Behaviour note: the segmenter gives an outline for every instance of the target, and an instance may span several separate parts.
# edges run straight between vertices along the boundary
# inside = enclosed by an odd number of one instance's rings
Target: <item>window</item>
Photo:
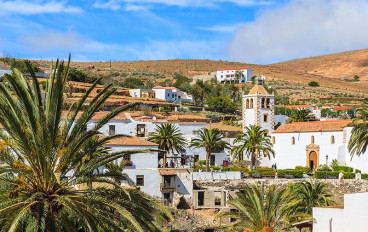
[[[221,192],[217,191],[215,192],[214,193],[214,205],[218,206],[221,205],[221,194],[222,196]]]
[[[331,139],[331,144],[335,144],[335,138],[332,134]]]
[[[249,108],[249,99],[247,99],[246,102],[246,108]]]
[[[253,108],[253,99],[251,99],[250,102],[250,108]]]
[[[295,143],[295,137],[292,137],[291,144],[294,145]]]
[[[315,141],[314,136],[311,136],[311,142],[312,144],[316,142]]]
[[[204,192],[198,192],[198,206],[203,206],[204,204]]]
[[[171,94],[167,94],[169,98],[170,95]]]
[[[194,160],[197,160],[195,161],[199,160],[199,155],[194,155]]]
[[[136,178],[136,185],[139,186],[144,186],[144,175],[137,175]]]
[[[261,108],[265,108],[265,98],[262,98],[261,101]]]
[[[266,108],[270,108],[270,99],[267,99],[266,102]]]
[[[264,114],[263,117],[263,122],[268,122],[268,114]]]
[[[124,161],[126,162],[126,166],[130,166],[134,165],[132,164],[130,155],[124,155],[123,160]]]
[[[137,127],[137,137],[145,137],[145,124],[138,124]]]
[[[115,135],[115,125],[109,125],[109,135]]]

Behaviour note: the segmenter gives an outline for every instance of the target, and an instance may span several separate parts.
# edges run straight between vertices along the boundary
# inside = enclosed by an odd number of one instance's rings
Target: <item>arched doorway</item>
[[[311,144],[306,146],[306,166],[310,168],[311,168],[312,171],[314,171],[318,168],[319,164],[319,150],[320,150],[319,146],[313,143]]]
[[[314,171],[317,167],[317,153],[315,151],[311,151],[313,152],[310,152],[309,157],[309,167],[312,168],[310,169]]]

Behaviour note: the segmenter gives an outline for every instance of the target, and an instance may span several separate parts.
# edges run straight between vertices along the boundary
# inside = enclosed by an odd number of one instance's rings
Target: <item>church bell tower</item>
[[[271,135],[274,129],[274,95],[267,92],[263,85],[264,77],[261,77],[259,73],[256,79],[256,83],[247,95],[243,95],[242,100],[242,109],[243,127],[243,131],[246,126],[253,125],[257,125],[262,127],[262,129],[266,129]]]

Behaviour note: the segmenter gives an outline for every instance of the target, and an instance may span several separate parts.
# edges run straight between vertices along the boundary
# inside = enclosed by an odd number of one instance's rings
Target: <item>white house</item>
[[[12,70],[9,69],[5,67],[0,65],[0,77],[4,76],[5,74],[12,75]]]
[[[230,67],[228,68],[220,68],[216,73],[216,78],[219,83],[222,83],[228,81],[232,81],[237,80],[236,73],[239,72],[241,73],[241,76],[238,81],[240,83],[251,82],[252,73],[252,69],[249,67]]]
[[[152,97],[153,98],[155,97],[154,92],[153,90],[149,89],[129,89],[130,96],[133,97],[144,98],[148,98]]]
[[[186,92],[180,90],[180,89],[173,87],[169,87],[157,86],[153,88],[153,90],[155,93],[155,98],[165,100],[166,102],[175,103],[179,103],[183,101],[190,102],[194,101],[193,100],[192,96],[187,94]]]
[[[340,232],[350,232],[354,231],[359,232],[367,231],[368,214],[365,212],[368,207],[368,191],[363,193],[345,194],[344,197],[344,206],[318,207],[313,207],[313,219],[314,217],[313,230],[315,232],[325,232],[329,231]]]

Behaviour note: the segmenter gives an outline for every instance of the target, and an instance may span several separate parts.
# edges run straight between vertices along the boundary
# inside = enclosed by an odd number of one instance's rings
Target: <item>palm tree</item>
[[[164,154],[163,165],[164,169],[166,166],[166,161],[167,153],[171,153],[174,154],[174,151],[181,153],[185,152],[185,150],[184,146],[186,145],[186,141],[182,134],[177,126],[171,123],[164,123],[160,125],[159,125],[155,128],[155,132],[154,132],[149,136],[147,140],[158,144],[159,149],[166,151]]]
[[[298,110],[294,110],[291,114],[288,121],[291,122],[303,122],[312,121],[316,121],[316,119],[314,115],[312,114],[311,110],[307,109],[296,109]]]
[[[229,149],[230,147],[228,142],[223,140],[223,137],[219,129],[215,128],[211,129],[203,128],[199,130],[199,138],[193,139],[190,146],[194,148],[205,148],[206,152],[206,172],[210,171],[209,170],[209,160],[211,153],[217,150]]]
[[[119,135],[100,138],[99,130],[111,119],[131,106],[118,107],[95,124],[94,128],[90,130],[85,130],[93,115],[116,90],[109,85],[87,103],[87,101],[99,80],[95,82],[78,102],[69,107],[69,112],[66,120],[61,117],[63,109],[68,107],[64,99],[65,86],[68,76],[70,57],[68,65],[64,66],[63,62],[56,61],[55,69],[50,74],[45,91],[41,90],[40,85],[31,67],[30,61],[26,63],[32,78],[27,80],[18,70],[14,70],[14,75],[5,77],[4,82],[0,83],[0,123],[5,130],[0,132],[0,159],[3,163],[0,167],[0,225],[1,231],[16,231],[21,227],[29,227],[38,232],[65,231],[77,231],[74,221],[78,221],[85,231],[110,230],[158,231],[156,220],[162,220],[162,214],[164,210],[159,203],[138,190],[122,187],[111,180],[114,176],[107,173],[97,173],[98,168],[126,155],[134,154],[142,151],[130,151],[112,152],[102,147],[110,140],[123,136]],[[95,188],[84,188],[90,184]],[[105,184],[114,188],[103,187]],[[76,119],[79,112],[81,117]],[[81,112],[82,106],[86,109]],[[97,186],[102,183],[102,187]]]
[[[234,81],[237,83],[239,83],[239,81],[241,78],[243,74],[241,71],[237,70],[235,73],[235,77]]]
[[[234,140],[233,144],[240,144],[234,147],[231,151],[232,157],[233,155],[233,160],[237,159],[238,161],[243,160],[244,153],[248,158],[251,157],[251,168],[255,167],[256,163],[257,156],[264,155],[262,156],[270,158],[275,156],[275,153],[273,149],[273,144],[271,143],[270,136],[267,135],[267,130],[263,130],[260,126],[250,125],[249,127],[245,127],[245,132],[241,136]]]
[[[336,203],[331,199],[333,195],[328,189],[328,184],[324,183],[315,183],[311,180],[309,181],[305,181],[290,185],[289,187],[291,194],[291,199],[297,200],[299,202],[293,206],[293,210],[301,213],[312,214],[312,208],[315,207],[330,206]]]
[[[290,224],[289,219],[298,215],[290,209],[295,202],[289,200],[289,194],[286,188],[276,190],[276,186],[272,185],[266,193],[263,182],[262,184],[255,184],[251,186],[245,185],[241,191],[237,193],[237,197],[228,201],[228,204],[234,207],[238,211],[230,211],[219,214],[217,217],[222,216],[232,218],[236,220],[234,224],[230,225],[231,229],[246,231],[285,231]]]
[[[357,109],[356,113],[356,117],[353,122],[352,125],[353,127],[348,145],[348,149],[351,155],[351,156],[355,155],[359,156],[364,153],[366,152],[368,145],[368,121],[367,123],[368,115],[368,100],[366,99],[363,103],[361,107],[362,108]]]

